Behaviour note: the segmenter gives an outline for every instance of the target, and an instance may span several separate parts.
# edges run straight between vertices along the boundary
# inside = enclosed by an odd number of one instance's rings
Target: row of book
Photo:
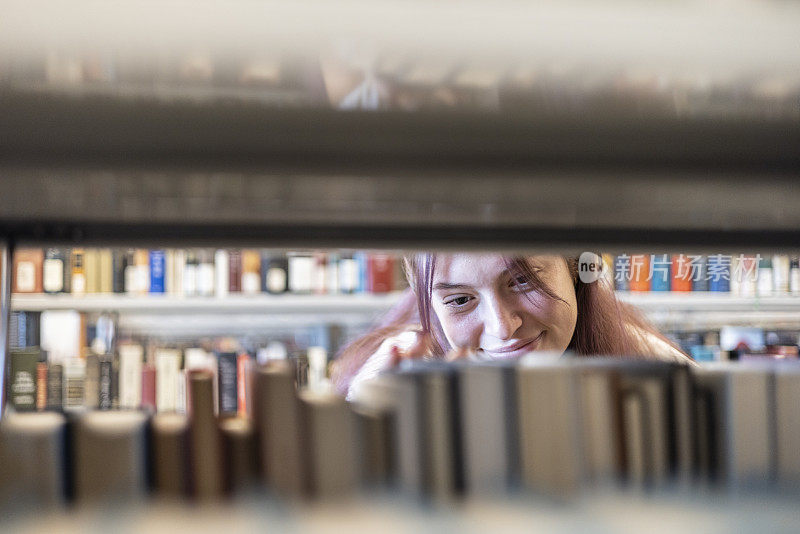
[[[359,491],[380,488],[437,502],[451,502],[464,496],[501,495],[530,491],[566,499],[593,488],[621,487],[641,490],[674,487],[724,488],[736,491],[777,487],[797,488],[800,481],[800,426],[796,408],[800,400],[800,365],[719,364],[693,368],[659,361],[588,358],[559,358],[537,353],[516,362],[445,364],[441,362],[407,362],[365,384],[352,404],[325,389],[296,388],[296,371],[290,361],[276,361],[252,368],[253,408],[252,417],[216,417],[213,406],[213,373],[195,369],[188,375],[189,414],[148,414],[142,411],[7,414],[0,426],[0,496],[36,504],[142,498],[149,494],[206,499],[262,489],[286,498],[340,499]]]
[[[17,293],[68,293],[79,295],[90,293],[165,294],[177,296],[224,296],[232,293],[250,295],[263,293],[278,294],[286,293],[313,294],[383,293],[404,288],[405,282],[400,261],[392,254],[360,252],[338,254],[318,252],[312,253],[291,252],[287,253],[256,249],[168,249],[54,248],[22,248],[14,253],[12,292]]]
[[[604,266],[603,274],[610,284],[620,291],[647,292],[679,292],[702,291],[721,292],[739,296],[800,295],[800,260],[799,256],[748,254],[729,255],[719,254],[712,255],[624,254],[613,256],[605,253],[602,257]]]
[[[229,345],[221,350],[209,350],[199,347],[188,348],[156,346],[146,348],[141,344],[129,342],[118,344],[116,352],[105,354],[88,353],[85,357],[48,361],[47,353],[36,346],[10,350],[9,402],[17,412],[31,411],[134,410],[162,413],[186,413],[188,409],[187,386],[189,374],[194,370],[204,369],[213,376],[214,413],[224,416],[248,416],[251,412],[251,394],[250,370],[254,363],[289,358],[286,347],[277,341],[253,353],[239,349],[233,340],[223,340]],[[315,388],[327,385],[327,351],[322,347],[310,347],[306,353],[292,356],[298,373],[297,383]]]

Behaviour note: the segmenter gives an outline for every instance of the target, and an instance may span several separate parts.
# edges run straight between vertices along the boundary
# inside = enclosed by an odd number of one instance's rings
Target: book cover
[[[630,255],[630,274],[629,291],[634,292],[646,292],[650,291],[651,274],[650,269],[650,255]]]
[[[229,278],[229,292],[234,293],[238,293],[242,291],[242,257],[241,250],[237,249],[233,249],[228,252],[229,264],[228,272]]]
[[[223,249],[219,249],[215,251],[214,258],[215,285],[214,294],[218,297],[223,297],[227,295],[229,291],[230,282],[229,269],[230,265],[229,252]]]
[[[165,293],[166,261],[165,250],[149,250],[149,273],[150,277],[149,292],[152,294],[161,294]]]
[[[58,248],[47,248],[43,262],[43,290],[47,293],[60,293],[65,291],[65,274],[67,271],[65,261],[66,261],[64,249]]]
[[[172,412],[177,410],[177,399],[176,390],[181,364],[181,350],[165,348],[157,348],[154,356],[156,375],[156,408],[158,412]]]
[[[88,248],[84,250],[84,267],[86,282],[86,293],[90,293],[94,294],[100,292],[100,278],[99,251],[95,248]]]
[[[36,349],[28,349],[24,350],[13,350],[9,353],[10,361],[9,399],[12,406],[18,411],[32,411],[36,410],[37,386],[37,367],[40,357],[40,351]]]
[[[250,249],[241,250],[242,258],[242,279],[241,286],[243,294],[252,295],[260,293],[261,289],[261,258],[258,250]]]
[[[262,271],[262,291],[272,294],[279,294],[287,292],[289,287],[288,282],[288,261],[284,255],[276,253],[264,253],[261,263]]]
[[[36,248],[19,248],[14,251],[14,255],[12,275],[12,292],[17,293],[39,293],[43,292],[43,273],[44,253],[42,249]]]
[[[36,373],[36,411],[44,411],[47,406],[47,380],[48,368],[47,363],[43,361],[39,361],[37,364]]]
[[[47,398],[46,402],[48,410],[55,411],[61,411],[63,408],[63,394],[64,390],[63,379],[63,364],[48,362],[47,377]]]
[[[374,293],[383,293],[392,291],[394,288],[393,284],[394,278],[394,258],[388,254],[370,254],[368,257],[368,291]]]
[[[237,413],[238,405],[237,370],[237,354],[234,352],[221,352],[217,354],[218,366],[218,410],[220,415],[232,415]]]
[[[142,374],[141,383],[142,387],[141,400],[141,408],[146,411],[155,411],[157,406],[156,401],[156,369],[154,365],[150,364],[145,364],[142,368]]]
[[[137,409],[141,406],[142,390],[142,372],[144,355],[142,346],[137,344],[120,344],[118,348],[119,360],[119,404],[122,409]]]
[[[111,294],[114,290],[114,274],[113,253],[111,249],[107,248],[98,249],[99,263],[99,292],[105,294]]]

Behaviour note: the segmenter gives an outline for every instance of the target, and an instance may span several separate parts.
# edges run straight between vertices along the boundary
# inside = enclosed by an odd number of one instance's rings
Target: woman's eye
[[[445,305],[453,307],[460,307],[465,305],[471,301],[473,297],[467,296],[459,296],[446,301],[445,300]]]

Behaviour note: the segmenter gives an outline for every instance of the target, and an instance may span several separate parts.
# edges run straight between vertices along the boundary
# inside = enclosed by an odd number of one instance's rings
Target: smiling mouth
[[[538,346],[546,331],[542,331],[537,337],[524,341],[519,342],[509,346],[493,350],[488,350],[484,349],[485,353],[491,356],[495,359],[500,359],[515,358],[523,355],[535,350]]]

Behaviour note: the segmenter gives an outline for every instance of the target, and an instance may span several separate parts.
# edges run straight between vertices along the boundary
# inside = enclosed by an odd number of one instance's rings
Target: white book
[[[187,413],[186,378],[186,370],[179,370],[175,387],[176,395],[176,412],[182,414]]]
[[[315,265],[315,259],[309,255],[288,255],[288,283],[290,292],[299,293],[307,293],[312,291],[314,279]]]
[[[229,291],[229,256],[227,250],[220,249],[215,252],[214,262],[215,282],[215,289],[214,294],[218,297],[223,297],[227,295]]]
[[[142,386],[142,371],[144,354],[143,347],[137,344],[121,344],[118,349],[119,357],[119,404],[122,409],[137,409],[141,406]]]
[[[181,353],[178,349],[157,348],[154,356],[156,371],[156,408],[158,412],[171,412],[177,410],[177,395],[176,388],[180,369],[181,357]]]

